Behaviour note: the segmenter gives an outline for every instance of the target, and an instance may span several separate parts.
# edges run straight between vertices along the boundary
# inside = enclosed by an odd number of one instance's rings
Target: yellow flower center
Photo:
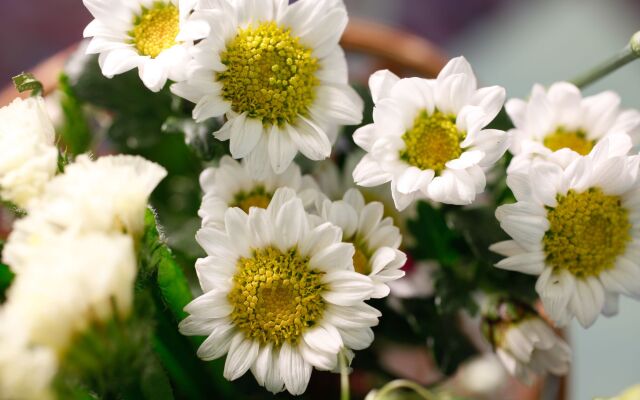
[[[262,186],[258,186],[251,191],[247,193],[243,192],[237,193],[231,206],[240,208],[247,213],[249,212],[250,208],[255,207],[266,209],[271,201],[272,194],[266,191],[266,189]]]
[[[326,288],[322,281],[323,272],[309,268],[309,259],[300,256],[295,248],[284,253],[273,247],[254,250],[252,258],[240,258],[237,264],[237,271],[233,279],[233,287],[228,296],[229,301],[233,306],[231,318],[236,327],[245,333],[246,337],[257,340],[262,344],[272,343],[277,347],[286,342],[297,344],[305,330],[315,325],[324,313],[325,305],[322,295]]]
[[[179,32],[179,12],[177,7],[169,3],[156,2],[148,9],[143,7],[141,15],[136,17],[134,21],[134,27],[130,34],[133,44],[141,55],[148,56],[155,58],[163,51],[173,46],[177,43],[176,38]]]
[[[292,35],[290,30],[279,26],[274,22],[263,22],[256,26],[251,25],[241,30],[227,45],[226,51],[221,54],[221,59],[227,70],[217,74],[217,79],[223,84],[222,97],[231,102],[233,111],[240,113],[247,112],[249,117],[261,119],[265,125],[281,125],[295,122],[299,115],[307,116],[309,108],[314,100],[319,81],[315,75],[319,67],[318,60],[312,56],[312,50],[299,43],[299,38]]]
[[[445,164],[449,161],[458,158],[462,152],[460,144],[465,139],[466,133],[458,131],[455,121],[455,116],[447,115],[437,110],[430,116],[426,110],[422,110],[415,119],[413,127],[404,133],[402,137],[406,148],[400,151],[400,157],[409,164],[424,170],[432,170],[439,174],[445,169]]]
[[[619,197],[604,194],[600,188],[592,188],[582,193],[577,193],[572,190],[565,196],[558,196],[558,205],[554,208],[549,210],[547,216],[550,226],[543,239],[545,253],[548,264],[556,268],[565,269],[577,277],[597,276],[603,271],[614,267],[616,258],[625,252],[627,244],[631,240],[630,231],[631,227],[627,210],[621,206],[621,202]]]
[[[546,136],[543,142],[545,146],[553,151],[556,151],[564,148],[568,148],[582,155],[586,155],[590,153],[596,142],[586,138],[586,134],[583,130],[572,131],[568,131],[561,127],[554,132]]]

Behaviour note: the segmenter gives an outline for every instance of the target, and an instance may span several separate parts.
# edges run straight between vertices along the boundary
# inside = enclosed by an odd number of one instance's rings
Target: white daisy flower
[[[370,279],[354,271],[352,261],[354,250],[353,245],[341,242],[342,234],[339,228],[328,223],[315,226],[293,190],[285,188],[277,190],[267,209],[251,208],[248,215],[239,208],[229,208],[225,215],[225,230],[206,227],[199,231],[196,238],[209,256],[197,261],[196,270],[204,293],[184,308],[190,315],[180,323],[182,334],[209,336],[198,350],[198,356],[205,360],[212,360],[227,354],[223,376],[230,380],[237,379],[250,369],[258,383],[274,393],[287,389],[290,393],[299,395],[305,391],[313,368],[330,371],[337,366],[337,356],[342,349],[360,350],[369,346],[374,338],[371,327],[377,324],[380,312],[364,303],[373,291]]]
[[[511,99],[506,103],[506,109],[515,126],[510,132],[512,137],[511,153],[516,156],[510,171],[536,157],[547,159],[553,152],[563,149],[585,156],[592,150],[596,143],[611,134],[627,133],[635,143],[640,136],[640,112],[633,110],[621,110],[619,96],[613,92],[608,91],[583,98],[580,90],[575,85],[565,82],[558,82],[551,85],[548,90],[538,84],[534,85],[529,100]]]
[[[550,326],[537,316],[529,316],[517,322],[506,322],[493,327],[494,331],[494,343],[496,347],[496,353],[507,370],[514,376],[526,383],[532,383],[534,375],[542,375],[548,373],[556,375],[564,375],[568,373],[571,361],[572,353],[569,345],[554,332]]]
[[[205,169],[200,176],[200,182],[204,195],[198,214],[202,219],[202,226],[209,226],[223,229],[225,212],[230,207],[238,207],[248,213],[251,207],[267,208],[276,190],[281,187],[288,187],[296,191],[298,197],[302,199],[305,207],[309,206],[314,203],[318,195],[317,185],[311,176],[301,174],[300,169],[297,164],[293,163],[279,176],[268,169],[265,175],[259,178],[253,177],[245,161],[239,162],[228,156],[221,157],[219,166]]]
[[[424,198],[451,204],[470,204],[484,190],[486,182],[484,169],[492,166],[505,152],[509,144],[508,135],[502,131],[483,128],[493,120],[503,105],[505,94],[504,88],[495,86],[478,89],[476,79],[471,67],[462,56],[451,60],[434,80],[415,78],[401,79],[388,71],[379,71],[371,76],[369,84],[375,105],[373,115],[374,123],[358,129],[354,135],[355,143],[367,152],[353,173],[354,180],[359,186],[372,187],[391,181],[391,191],[397,208],[402,211],[417,199]]]
[[[565,326],[574,315],[584,327],[592,326],[600,312],[608,316],[616,312],[619,294],[640,297],[640,266],[637,261],[640,251],[640,193],[638,176],[640,156],[626,156],[632,146],[628,134],[609,135],[598,142],[588,156],[578,157],[565,168],[553,162],[539,162],[533,165],[527,174],[516,174],[508,182],[518,202],[497,208],[496,215],[502,227],[513,239],[493,245],[492,250],[507,257],[498,263],[497,267],[539,276],[536,287],[547,313],[556,324]]]
[[[353,263],[355,271],[370,277],[374,285],[373,298],[383,298],[389,294],[390,289],[387,284],[404,276],[403,267],[407,259],[406,255],[398,249],[402,241],[399,229],[393,225],[393,220],[389,217],[383,218],[384,209],[382,203],[377,202],[365,203],[365,199],[357,189],[349,189],[341,200],[333,202],[325,199],[320,210],[320,215],[324,221],[332,223],[342,229],[342,241],[353,244],[355,248]]]
[[[208,36],[197,44],[192,51],[194,58],[189,67],[190,75],[186,81],[171,85],[172,92],[196,104],[192,116],[198,121],[225,115],[228,122],[214,135],[221,140],[230,140],[231,155],[236,159],[246,158],[254,176],[264,172],[269,164],[276,173],[284,172],[299,151],[311,160],[319,160],[329,157],[332,145],[328,133],[337,125],[359,124],[362,118],[363,102],[348,83],[346,58],[338,42],[349,20],[342,0],[301,0],[289,5],[287,0],[209,0],[206,9],[195,13],[191,20],[208,24]]]
[[[163,88],[167,80],[179,81],[185,79],[186,65],[190,58],[188,51],[189,43],[178,37],[187,18],[196,4],[197,0],[82,0],[95,19],[84,29],[84,37],[93,37],[87,49],[87,54],[99,54],[99,63],[103,73],[108,79],[138,67],[140,78],[149,89],[156,92]]]
[[[13,321],[12,325],[22,327],[30,345],[40,345],[50,347],[60,352],[68,346],[74,334],[83,331],[91,321],[106,321],[115,311],[126,317],[130,313],[133,297],[133,286],[137,271],[137,263],[133,240],[129,235],[94,233],[79,235],[73,232],[66,232],[55,236],[47,237],[43,242],[33,246],[24,256],[22,267],[8,291],[7,299],[0,314],[1,322]]]
[[[32,97],[24,100],[17,98],[10,105],[0,108],[0,198],[12,202],[21,208],[26,208],[30,201],[39,196],[45,185],[55,174],[57,170],[58,151],[54,143],[55,139],[55,132],[51,121],[47,113],[44,100],[40,97]]]
[[[139,156],[106,156],[94,161],[87,156],[78,156],[77,161],[65,167],[65,173],[57,176],[49,182],[40,198],[31,204],[28,217],[16,221],[3,251],[3,259],[17,272],[21,270],[26,256],[32,251],[31,246],[44,243],[50,237],[68,230],[83,232],[127,233],[135,238],[142,234],[145,212],[150,194],[166,174],[166,169]]]

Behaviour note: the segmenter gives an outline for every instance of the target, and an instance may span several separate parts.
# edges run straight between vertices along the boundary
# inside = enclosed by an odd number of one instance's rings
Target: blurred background
[[[640,1],[625,0],[345,0],[351,15],[377,21],[421,35],[437,45],[449,56],[465,55],[473,65],[480,80],[487,84],[506,86],[509,97],[525,97],[534,82],[547,84],[557,80],[569,79],[620,49],[635,31],[640,30]],[[570,398],[577,400],[590,399],[596,396],[611,396],[640,381],[640,342],[640,303],[623,298],[619,316],[611,319],[600,318],[592,328],[585,330],[576,325],[569,330],[570,341],[574,349],[575,358],[570,384]],[[10,77],[28,69],[79,40],[90,16],[79,0],[0,0],[0,88],[10,83]],[[640,108],[640,62],[635,62],[588,89],[588,93],[609,89],[619,92],[626,107]]]

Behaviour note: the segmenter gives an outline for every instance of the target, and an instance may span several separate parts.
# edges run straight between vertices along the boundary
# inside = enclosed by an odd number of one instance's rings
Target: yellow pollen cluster
[[[572,131],[568,131],[561,127],[554,132],[546,136],[543,142],[545,146],[553,151],[556,151],[564,148],[568,148],[582,155],[586,155],[590,153],[596,142],[586,138],[586,134],[583,130]]]
[[[290,30],[279,26],[274,22],[263,22],[256,27],[250,26],[239,31],[235,38],[228,43],[226,51],[221,54],[221,59],[227,70],[217,74],[217,80],[223,84],[222,97],[231,102],[233,111],[240,113],[247,112],[249,117],[261,119],[264,125],[282,125],[295,122],[299,115],[308,116],[308,108],[312,105],[319,82],[315,75],[319,67],[318,60],[312,56],[312,50],[300,44],[298,37],[292,36]]]
[[[543,239],[547,263],[556,268],[566,269],[572,274],[578,277],[597,276],[603,271],[613,268],[617,257],[624,253],[627,245],[631,238],[630,233],[631,226],[628,216],[628,211],[622,207],[619,197],[604,194],[600,188],[593,188],[581,193],[569,191],[567,195],[558,197],[558,205],[554,208],[549,210],[547,216],[550,226]]]
[[[400,151],[400,157],[409,164],[424,170],[433,170],[438,174],[444,170],[446,162],[458,158],[462,152],[460,144],[467,134],[458,131],[454,116],[447,115],[437,110],[430,116],[426,110],[422,110],[415,119],[413,127],[404,133],[402,137],[406,148]]]
[[[322,316],[326,305],[321,294],[327,289],[322,282],[323,272],[311,269],[308,258],[301,257],[295,248],[284,253],[273,247],[254,250],[252,258],[242,258],[238,261],[236,274],[233,279],[233,287],[228,296],[229,301],[233,306],[231,317],[236,327],[245,333],[246,337],[257,340],[262,344],[270,343],[277,347],[286,342],[297,344],[305,330],[315,325]]]
[[[177,36],[179,32],[179,12],[177,7],[170,3],[155,2],[151,8],[143,8],[141,15],[136,17],[134,21],[134,27],[130,34],[133,44],[141,55],[148,56],[155,58],[163,51],[175,45]]]
[[[370,256],[369,258],[368,254],[369,253],[366,249],[364,245],[359,242],[353,243],[355,248],[355,252],[353,258],[353,262],[355,271],[359,273],[364,275],[368,275],[372,272],[369,263]]]
[[[250,208],[255,207],[265,209],[267,208],[270,202],[272,197],[272,193],[267,192],[263,186],[259,186],[248,192],[241,192],[235,195],[234,201],[232,202],[232,206],[240,208],[247,213],[249,212]]]

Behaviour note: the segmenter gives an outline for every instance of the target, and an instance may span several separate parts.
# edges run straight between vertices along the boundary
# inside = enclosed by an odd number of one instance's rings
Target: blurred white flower
[[[484,169],[491,167],[504,153],[509,145],[508,135],[502,131],[483,128],[493,120],[503,105],[505,92],[503,88],[495,86],[478,89],[475,76],[468,62],[462,56],[451,60],[434,80],[415,78],[401,79],[388,71],[379,71],[371,76],[369,83],[375,105],[373,115],[374,123],[358,129],[354,135],[355,143],[367,152],[354,171],[353,178],[358,185],[368,187],[377,186],[391,181],[391,190],[397,210],[403,210],[418,199],[426,199],[449,204],[471,204],[478,194],[484,191],[486,181]]]
[[[398,249],[402,241],[402,237],[398,228],[394,226],[392,218],[383,216],[384,210],[382,203],[376,202],[365,203],[365,199],[357,189],[349,189],[341,200],[336,201],[324,200],[319,212],[323,222],[330,222],[342,229],[342,241],[350,243],[354,245],[353,265],[356,272],[369,276],[374,284],[373,298],[379,298],[386,297],[390,290],[388,284],[399,279],[404,276],[403,267],[407,259],[406,255]]]
[[[573,153],[574,156],[589,154],[597,142],[612,134],[628,134],[636,145],[640,137],[640,112],[633,110],[621,110],[620,105],[620,97],[610,90],[593,96],[583,97],[581,91],[575,85],[565,82],[558,82],[551,85],[548,90],[538,84],[534,85],[531,95],[527,101],[519,99],[510,99],[506,104],[506,109],[515,126],[510,132],[512,138],[511,153],[516,156],[509,167],[509,171],[526,169],[531,160],[537,158],[548,159],[551,154],[563,149],[567,153]],[[563,157],[571,157],[571,154],[567,154]]]
[[[434,261],[409,261],[413,264],[406,269],[406,274],[403,278],[388,284],[391,290],[391,295],[400,298],[424,298],[432,296],[435,291],[433,274],[439,267],[438,263]]]
[[[195,237],[209,255],[197,263],[196,270],[204,293],[184,308],[190,315],[179,324],[182,334],[208,336],[198,350],[198,356],[205,360],[214,360],[227,354],[223,376],[230,380],[236,380],[250,369],[258,383],[274,393],[286,390],[297,396],[305,391],[313,368],[330,371],[338,365],[337,356],[342,349],[360,350],[369,346],[374,339],[371,327],[378,323],[379,312],[365,303],[373,291],[370,279],[353,271],[353,245],[341,242],[342,230],[328,223],[316,226],[305,211],[301,201],[290,188],[277,189],[267,209],[252,207],[248,215],[239,208],[229,208],[225,215],[225,230],[203,227]]]
[[[221,157],[219,166],[205,169],[200,176],[200,182],[204,195],[198,214],[202,219],[202,226],[209,226],[224,229],[224,214],[229,207],[238,207],[248,212],[251,207],[267,208],[276,189],[283,187],[288,187],[296,191],[306,207],[314,204],[316,199],[319,195],[316,184],[311,176],[301,174],[298,164],[292,163],[282,174],[278,175],[267,169],[266,174],[259,178],[253,177],[245,161],[239,162],[228,156]]]
[[[539,276],[536,289],[550,318],[558,325],[565,325],[575,316],[584,327],[591,326],[601,312],[607,316],[617,313],[619,294],[640,297],[640,235],[638,229],[640,222],[640,185],[639,175],[640,156],[627,156],[632,146],[628,134],[609,135],[598,142],[588,156],[576,158],[565,168],[554,162],[535,162],[528,173],[513,173],[508,182],[518,202],[501,206],[495,211],[502,228],[514,239],[494,244],[491,250],[507,257],[498,263],[497,267]]]
[[[25,100],[17,98],[10,105],[0,108],[0,198],[12,202],[18,206],[24,208],[35,198],[40,195],[45,185],[55,174],[57,170],[58,151],[54,143],[55,139],[55,132],[51,121],[47,113],[44,100],[40,97],[32,97]]]
[[[186,64],[189,60],[188,48],[191,42],[185,42],[178,37],[186,19],[192,11],[197,0],[82,0],[95,19],[84,29],[84,37],[93,37],[86,50],[88,54],[99,54],[99,63],[103,73],[108,79],[138,67],[140,77],[145,85],[154,92],[161,90],[168,79],[178,81],[185,79]]]
[[[264,173],[270,166],[276,174],[285,171],[299,151],[311,160],[322,160],[330,155],[335,125],[351,125],[361,123],[363,102],[348,83],[347,63],[339,42],[348,20],[345,6],[341,0],[300,0],[292,4],[285,0],[208,0],[201,3],[199,10],[192,15],[188,24],[194,38],[206,37],[193,48],[188,80],[171,86],[173,93],[196,104],[192,117],[198,121],[225,115],[228,122],[214,135],[221,140],[230,140],[230,152],[235,159],[246,158],[254,177]]]

